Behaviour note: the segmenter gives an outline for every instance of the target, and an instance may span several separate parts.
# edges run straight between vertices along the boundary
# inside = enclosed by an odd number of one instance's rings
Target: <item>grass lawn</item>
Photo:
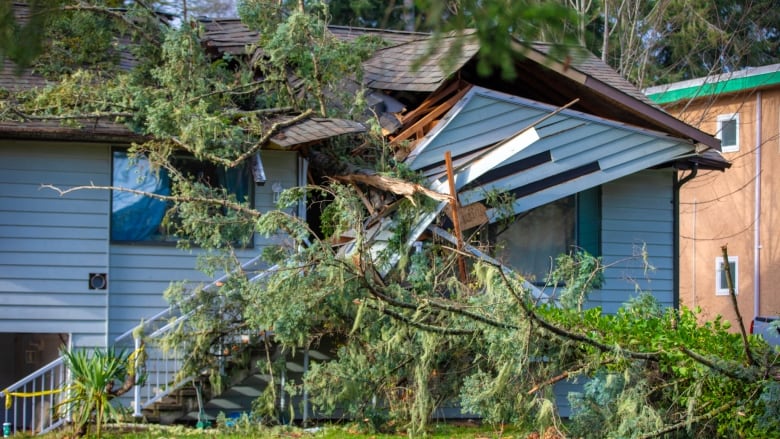
[[[248,438],[289,439],[399,439],[409,437],[405,432],[393,433],[372,433],[361,431],[354,425],[328,425],[307,429],[292,427],[247,427],[199,429],[181,426],[163,426],[148,424],[126,424],[121,426],[111,425],[104,427],[102,439],[135,439],[204,438],[231,439]],[[447,438],[458,439],[524,439],[528,437],[528,433],[523,433],[512,427],[508,427],[501,431],[490,426],[464,423],[458,424],[444,424],[431,425],[426,438],[441,439]],[[70,436],[71,430],[63,430],[38,437],[45,439],[61,439]],[[88,438],[96,437],[91,429]]]

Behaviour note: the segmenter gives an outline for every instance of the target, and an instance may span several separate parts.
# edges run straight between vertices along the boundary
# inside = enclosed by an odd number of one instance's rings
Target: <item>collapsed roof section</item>
[[[103,142],[141,142],[149,139],[132,131],[111,117],[99,117],[67,118],[71,122],[79,122],[66,125],[57,117],[38,117],[15,111],[10,102],[5,115],[0,121],[0,136],[8,138],[56,140],[73,140]],[[292,115],[276,116],[267,120],[268,124],[279,123],[284,126],[271,138],[267,147],[279,149],[294,149],[337,136],[362,132],[366,129],[364,125],[348,120],[332,118],[307,118],[289,126],[285,125],[297,116]],[[245,55],[247,46],[257,42],[257,34],[249,30],[237,20],[225,20],[218,22],[209,22],[209,30],[203,40],[204,47],[214,55],[232,54]],[[52,83],[29,67],[19,72],[14,63],[8,60],[0,63],[0,90],[15,92],[45,87]],[[128,48],[132,43],[124,34],[115,46],[119,48],[117,67],[127,72],[139,64]],[[22,24],[29,19],[30,10],[27,3],[13,3],[15,18]],[[345,38],[349,38],[349,32],[343,32]]]

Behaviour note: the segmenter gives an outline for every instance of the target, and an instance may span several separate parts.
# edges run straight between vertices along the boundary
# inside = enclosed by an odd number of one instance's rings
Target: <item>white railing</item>
[[[67,382],[67,371],[62,356],[23,379],[9,386],[0,393],[4,410],[3,425],[3,431],[12,434],[23,432],[42,434],[52,430],[64,424],[67,416],[63,406],[65,386],[63,384]]]

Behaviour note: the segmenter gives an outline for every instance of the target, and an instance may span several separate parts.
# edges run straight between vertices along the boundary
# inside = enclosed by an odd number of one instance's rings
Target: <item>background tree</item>
[[[749,66],[760,66],[778,62],[780,58],[779,44],[778,13],[775,2],[762,0],[738,1],[729,0],[707,1],[677,1],[596,0],[592,1],[562,0],[573,8],[580,18],[577,33],[579,40],[623,75],[639,86],[643,87],[733,71]]]

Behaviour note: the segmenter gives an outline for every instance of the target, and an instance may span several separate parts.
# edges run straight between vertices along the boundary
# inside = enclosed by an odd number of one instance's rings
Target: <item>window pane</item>
[[[719,281],[719,289],[728,290],[728,285],[727,274],[723,263],[721,261]],[[729,263],[729,268],[731,276],[734,280],[736,271],[736,266],[735,262],[731,261]]]
[[[737,145],[737,121],[733,119],[721,121],[721,132],[722,146],[732,146]]]
[[[112,198],[111,238],[115,241],[142,241],[158,238],[164,235],[161,230],[161,224],[167,208],[167,203],[163,201],[144,196],[122,191],[113,190]],[[125,151],[113,151],[113,186],[163,195],[170,195],[170,180],[165,170],[161,170],[157,173],[151,171],[148,160],[142,157],[130,160]]]
[[[568,252],[575,243],[575,202],[573,196],[537,208],[525,214],[518,215],[517,219],[505,230],[500,233],[497,237],[500,252],[498,256],[500,260],[518,270],[524,275],[531,277],[530,281],[537,283],[544,283],[547,275],[551,269],[554,258],[561,254]]]
[[[112,203],[111,236],[113,241],[133,242],[140,241],[176,242],[178,238],[172,234],[179,219],[174,214],[168,217],[164,224],[164,217],[172,204],[144,196],[121,191],[112,191]],[[214,188],[225,188],[241,202],[253,202],[251,169],[247,166],[225,169],[206,162],[201,162],[190,156],[178,155],[171,158],[171,162],[180,172],[196,182]],[[125,150],[114,150],[113,155],[113,186],[162,195],[171,195],[171,179],[165,168],[153,173],[147,159],[141,156],[131,160]]]

